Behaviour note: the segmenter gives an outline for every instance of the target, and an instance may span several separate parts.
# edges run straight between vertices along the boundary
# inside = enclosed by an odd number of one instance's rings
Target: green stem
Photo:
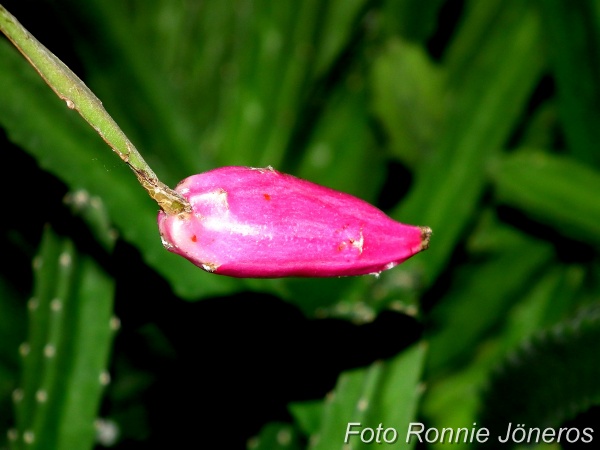
[[[24,56],[59,97],[64,100],[70,109],[75,109],[96,131],[102,138],[135,173],[139,181],[149,194],[167,214],[183,214],[191,212],[191,207],[186,199],[162,183],[144,160],[135,147],[104,108],[102,103],[84,83],[61,61],[29,33],[4,7],[0,4],[0,29],[11,41]]]

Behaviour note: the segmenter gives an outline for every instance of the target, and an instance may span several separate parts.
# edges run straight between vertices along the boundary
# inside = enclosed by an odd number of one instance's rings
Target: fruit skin
[[[375,274],[393,267],[428,247],[431,230],[427,227],[407,225],[395,221],[370,204],[353,196],[269,168],[257,169],[248,167],[228,166],[191,176],[179,183],[175,190],[188,200],[192,207],[192,215],[168,215],[162,211],[158,214],[158,224],[163,244],[169,251],[181,255],[208,272],[236,277],[270,278],[281,277],[327,277]]]

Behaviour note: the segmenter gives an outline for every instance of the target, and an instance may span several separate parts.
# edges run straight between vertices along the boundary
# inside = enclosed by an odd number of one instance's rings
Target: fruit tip
[[[422,243],[421,244],[421,250],[425,250],[429,248],[429,244],[432,233],[432,231],[430,227],[424,226],[420,226]]]

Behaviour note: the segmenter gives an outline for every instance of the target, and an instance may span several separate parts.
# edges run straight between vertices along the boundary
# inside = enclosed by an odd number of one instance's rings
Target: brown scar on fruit
[[[219,265],[212,263],[202,263],[200,267],[204,270],[210,273],[212,273],[216,271],[218,269]]]
[[[431,228],[425,226],[421,226],[420,228],[421,232],[421,236],[422,242],[421,247],[421,251],[429,248],[430,238],[432,234],[432,232]]]

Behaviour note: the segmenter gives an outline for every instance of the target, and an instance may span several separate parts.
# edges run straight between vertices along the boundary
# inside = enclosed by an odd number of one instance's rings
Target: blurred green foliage
[[[88,125],[58,99],[8,41],[0,39],[0,120],[5,204],[0,232],[3,254],[0,272],[0,427],[10,431],[0,438],[0,448],[22,448],[27,431],[46,434],[48,448],[76,448],[64,442],[76,435],[81,449],[94,446],[91,428],[96,416],[96,447],[141,448],[149,444],[242,448],[259,449],[342,448],[348,422],[396,428],[403,446],[408,423],[419,421],[431,427],[468,427],[497,419],[551,427],[597,423],[600,389],[590,381],[574,390],[572,378],[592,379],[597,372],[599,283],[600,193],[600,2],[595,0],[427,0],[306,0],[301,2],[167,0],[2,2],[35,36],[85,80],[161,178],[171,186],[187,176],[222,165],[270,166],[367,199],[400,221],[432,227],[431,249],[377,278],[238,280],[208,274],[162,248],[156,225],[156,207],[133,176]],[[27,300],[44,294],[49,305],[62,288],[73,312],[59,321],[47,308],[44,315],[27,314]],[[58,275],[56,265],[37,267],[34,278],[30,263],[39,252],[55,256],[67,251],[77,262],[77,277]],[[43,344],[53,332],[62,339],[61,357],[49,365]],[[124,326],[113,345],[107,322],[113,302]],[[550,398],[558,413],[541,418],[534,406]],[[97,382],[97,370],[109,370],[114,381],[104,393]],[[353,436],[351,448],[369,448]],[[40,394],[40,384],[48,383],[47,398]]]

